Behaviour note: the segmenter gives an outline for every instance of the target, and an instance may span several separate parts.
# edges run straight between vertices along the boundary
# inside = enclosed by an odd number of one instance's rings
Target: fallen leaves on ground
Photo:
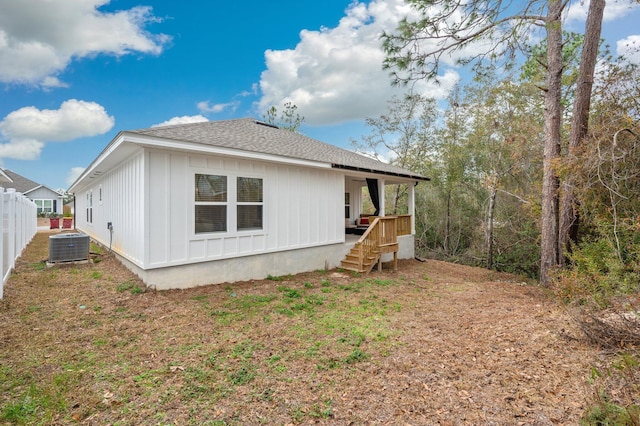
[[[582,342],[569,316],[539,288],[516,276],[437,261],[400,261],[396,274],[388,268],[362,277],[334,270],[261,280],[162,292],[150,291],[107,252],[95,257],[98,263],[44,267],[49,233],[39,233],[24,253],[5,288],[5,298],[0,303],[0,405],[5,420],[39,418],[43,423],[128,424],[233,424],[432,425],[550,425],[579,423],[590,395],[587,379],[598,352]]]

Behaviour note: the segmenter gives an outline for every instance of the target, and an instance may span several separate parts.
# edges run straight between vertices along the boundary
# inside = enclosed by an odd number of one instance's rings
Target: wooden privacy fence
[[[2,274],[0,282],[0,299],[3,299],[3,287],[15,265],[15,261],[22,253],[27,244],[31,241],[37,230],[37,205],[20,193],[18,193],[13,189],[6,190],[0,186],[0,234],[2,237],[0,248],[0,270]]]

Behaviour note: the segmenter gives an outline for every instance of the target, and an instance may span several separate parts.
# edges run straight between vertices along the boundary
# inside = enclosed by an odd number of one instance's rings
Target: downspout
[[[383,179],[378,179],[378,187],[379,207],[379,211],[378,215],[382,217],[386,216],[386,209],[385,204],[386,199],[385,194],[386,190],[385,189],[385,180]]]
[[[419,182],[417,181],[412,185],[408,184],[408,214],[411,215],[411,234],[414,235],[416,234],[416,230],[415,226],[416,222],[415,213],[415,188]]]
[[[73,222],[74,230],[77,230],[76,225],[76,218],[75,220],[76,212],[76,197],[74,192],[73,197],[73,209],[72,218]]]

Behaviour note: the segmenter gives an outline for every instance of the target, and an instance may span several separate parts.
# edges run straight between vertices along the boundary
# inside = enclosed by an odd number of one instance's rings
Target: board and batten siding
[[[146,219],[148,223],[146,269],[202,262],[340,243],[344,241],[344,175],[331,169],[305,167],[219,156],[195,155],[173,151],[149,149],[146,155],[148,178],[148,207]],[[238,177],[263,178],[263,229],[259,230],[198,234],[194,233],[194,190],[196,174],[226,175],[230,186],[236,184],[231,181]],[[229,217],[230,228],[235,230],[235,217]],[[232,207],[228,211],[230,216],[235,211]]]
[[[89,184],[76,194],[75,217],[77,228],[106,247],[111,247],[112,250],[140,267],[144,266],[144,237],[146,226],[144,222],[145,201],[144,184],[145,175],[144,152],[141,148],[137,153],[107,172],[91,180]],[[91,193],[92,203],[92,222],[87,221],[87,193]],[[112,236],[107,226],[108,222],[112,222],[113,230]]]

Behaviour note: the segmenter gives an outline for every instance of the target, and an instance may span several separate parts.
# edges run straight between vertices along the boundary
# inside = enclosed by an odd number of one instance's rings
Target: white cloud
[[[52,76],[47,76],[42,80],[41,85],[44,90],[47,91],[53,88],[66,88],[70,86],[68,84],[61,81],[56,77]]]
[[[288,101],[298,106],[298,113],[305,118],[305,123],[311,125],[334,124],[384,114],[387,100],[407,89],[392,86],[387,72],[382,70],[383,53],[381,47],[380,33],[395,31],[400,20],[406,16],[411,20],[417,15],[403,0],[375,0],[365,3],[355,0],[335,28],[322,28],[318,31],[304,30],[300,32],[300,41],[294,49],[284,50],[269,50],[265,52],[266,70],[262,73],[260,82],[261,98],[255,105],[257,112],[263,112],[273,105],[280,109]],[[441,85],[419,81],[412,88],[414,92],[437,98],[446,97],[453,85],[461,79],[455,60],[465,57],[472,57],[487,50],[488,40],[441,57]],[[605,9],[604,21],[608,22],[625,16],[640,9],[640,4],[626,0],[609,0]],[[566,22],[583,27],[590,1],[572,0],[565,17]],[[632,56],[626,45],[619,43],[619,50],[623,49],[627,56]],[[451,20],[459,20],[461,15],[457,11],[451,14]],[[433,41],[423,41],[423,50],[428,50],[427,44]],[[536,33],[527,34],[535,40]],[[636,40],[631,36],[626,42]],[[633,58],[637,57],[639,53],[633,52]]]
[[[604,10],[603,22],[609,22],[621,18],[628,14],[633,10],[637,10],[640,5],[634,3],[627,0],[616,0],[612,1],[608,1]],[[570,5],[566,13],[565,19],[567,23],[571,24],[577,22],[585,22],[590,4],[589,0],[575,2]]]
[[[621,56],[625,56],[629,61],[636,64],[640,64],[640,35],[633,35],[618,41],[616,48],[616,53]]]
[[[60,142],[103,134],[112,129],[114,125],[114,118],[108,115],[104,107],[96,103],[71,99],[62,103],[58,110],[40,110],[32,106],[19,109],[8,114],[0,123],[0,136],[8,142],[0,144],[0,157],[20,159],[34,159],[38,157],[42,148],[46,142]]]
[[[412,11],[403,0],[373,0],[368,4],[355,2],[346,10],[346,14],[335,28],[323,28],[319,31],[303,30],[300,35],[301,39],[295,49],[285,50],[267,50],[265,56],[267,69],[262,73],[260,84],[262,97],[256,106],[259,111],[265,111],[271,106],[281,107],[286,101],[298,106],[298,111],[305,119],[305,123],[312,125],[333,124],[378,115],[384,112],[387,100],[406,89],[392,86],[387,71],[382,70],[383,54],[380,37],[382,31],[394,31],[401,19]],[[436,97],[444,97],[458,78],[457,73],[449,70],[439,84],[419,82],[413,87],[413,91]]]
[[[624,0],[607,1],[604,11],[603,22],[610,22],[622,18],[628,18],[633,13],[640,11],[640,3]],[[626,38],[616,41],[616,53],[629,59],[633,63],[640,64],[640,35],[629,35]],[[590,2],[589,0],[574,2],[569,8],[565,18],[568,23],[573,25],[580,24],[579,32],[584,31],[584,23],[586,19]]]
[[[156,124],[155,124],[150,127],[157,127],[173,125],[182,124],[196,123],[209,121],[207,118],[201,115],[194,116],[182,116],[174,117],[166,121]]]
[[[22,160],[32,160],[38,158],[41,151],[44,146],[44,143],[31,139],[23,139],[21,140],[16,140],[9,143],[0,143],[0,157],[17,159]]]
[[[86,169],[85,167],[73,167],[68,173],[65,181],[67,185],[67,187],[70,187],[76,180]]]
[[[202,101],[197,104],[198,110],[203,113],[219,113],[229,109],[234,112],[241,103],[236,101],[234,102],[225,103],[217,104],[210,104],[210,101]],[[245,92],[240,96],[244,96]]]
[[[151,7],[141,6],[108,14],[97,9],[107,4],[111,0],[76,0],[54,1],[30,0],[0,0],[0,83],[42,84],[46,87],[59,87],[59,82],[55,75],[63,71],[72,59],[91,56],[101,53],[119,56],[134,52],[153,54],[159,54],[170,38],[163,34],[150,34],[145,29],[146,24],[159,21],[153,16]]]

